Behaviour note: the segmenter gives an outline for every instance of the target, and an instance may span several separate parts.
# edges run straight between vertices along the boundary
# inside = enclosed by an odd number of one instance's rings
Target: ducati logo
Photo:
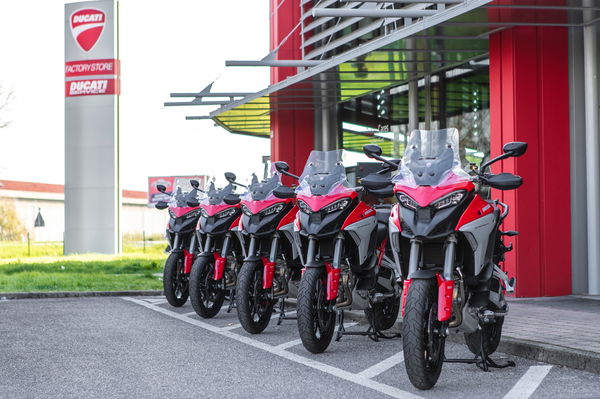
[[[71,14],[70,23],[72,33],[75,40],[83,51],[87,52],[91,50],[97,42],[104,28],[106,21],[106,15],[102,10],[88,8],[86,9],[81,9]]]

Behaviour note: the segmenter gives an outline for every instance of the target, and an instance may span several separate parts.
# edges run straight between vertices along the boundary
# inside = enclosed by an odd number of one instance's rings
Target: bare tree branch
[[[4,115],[3,116],[5,110],[9,104],[12,99],[14,95],[12,91],[4,91],[0,86],[0,129],[7,127],[10,123],[10,121],[5,120]]]

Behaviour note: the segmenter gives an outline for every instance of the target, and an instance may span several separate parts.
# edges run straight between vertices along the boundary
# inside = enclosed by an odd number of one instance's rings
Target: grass
[[[147,244],[146,253],[142,253],[143,247],[135,245],[126,245],[122,256],[94,254],[62,256],[62,243],[55,243],[41,246],[34,252],[32,245],[32,253],[37,257],[28,257],[25,242],[25,252],[23,256],[22,245],[10,245],[0,242],[0,292],[78,291],[162,290],[162,280],[154,274],[162,274],[164,262],[167,256],[164,252],[165,243]]]
[[[0,260],[24,257],[28,257],[30,250],[31,257],[54,256],[63,256],[63,246],[62,242],[32,242],[29,249],[27,242],[11,241],[0,241]],[[123,244],[123,254],[134,253],[157,254],[162,254],[166,246],[166,241],[154,242],[146,242],[145,253],[142,241],[125,241]]]

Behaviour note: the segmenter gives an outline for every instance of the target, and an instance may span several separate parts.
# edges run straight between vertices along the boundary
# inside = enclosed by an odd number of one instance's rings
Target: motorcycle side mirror
[[[191,200],[187,200],[186,203],[189,207],[198,207],[200,205],[199,202],[199,201],[192,199]]]
[[[276,170],[281,173],[290,171],[289,170],[289,166],[286,162],[282,161],[278,161],[274,163]]]
[[[199,184],[198,180],[192,179],[190,181],[190,185],[194,188],[198,189],[199,188]]]
[[[378,157],[381,157],[382,153],[382,149],[377,145],[373,144],[370,144],[363,146],[363,151],[369,158],[373,158],[378,159]]]
[[[232,194],[225,196],[223,200],[227,205],[235,205],[239,203],[241,201],[238,195]]]
[[[168,205],[167,203],[163,201],[160,201],[155,204],[155,208],[161,210],[165,209],[169,206]]]
[[[485,180],[486,184],[493,188],[501,190],[512,190],[518,188],[522,185],[523,181],[521,177],[510,173],[502,173],[495,175],[487,176]]]
[[[162,193],[166,193],[166,186],[162,185],[163,184],[158,184],[156,187],[158,191]]]
[[[287,186],[278,186],[273,192],[274,196],[278,198],[283,199],[294,198],[295,194],[294,190],[291,188]]]
[[[524,154],[526,151],[528,144],[525,142],[509,142],[511,143],[506,143],[503,148],[503,152],[508,155],[514,157],[518,157]]]
[[[236,175],[234,173],[230,172],[226,172],[225,175],[226,180],[232,183],[235,182],[236,178]]]

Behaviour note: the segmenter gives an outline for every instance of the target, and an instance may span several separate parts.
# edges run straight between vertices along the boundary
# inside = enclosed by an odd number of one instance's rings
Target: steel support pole
[[[586,159],[587,181],[587,197],[588,243],[587,247],[588,253],[588,293],[592,295],[600,295],[600,147],[598,117],[598,79],[597,32],[596,25],[592,24],[583,28],[585,96]],[[593,11],[585,11],[584,16],[584,22],[589,22],[594,18]],[[584,0],[583,6],[593,6],[593,0]]]
[[[418,129],[419,122],[418,115],[418,81],[415,77],[415,72],[410,72],[411,79],[408,84],[408,135],[414,130]],[[414,62],[408,64],[412,71],[414,69],[416,58],[414,52],[411,51],[406,54],[406,59]],[[407,49],[415,49],[415,39],[407,39]]]

